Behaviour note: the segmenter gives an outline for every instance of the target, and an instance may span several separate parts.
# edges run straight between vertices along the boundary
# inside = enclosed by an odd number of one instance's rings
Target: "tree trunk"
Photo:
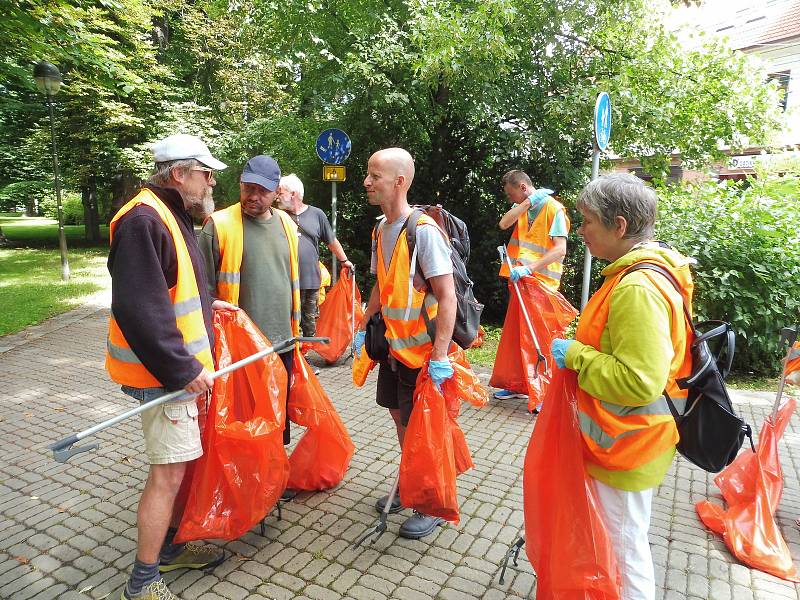
[[[37,216],[37,204],[34,196],[28,196],[26,199],[26,206],[25,215],[29,217],[33,217]]]
[[[105,218],[107,223],[125,203],[132,198],[136,190],[143,183],[129,171],[123,171],[113,176],[111,185],[112,193],[112,204],[110,212]]]
[[[447,172],[448,155],[446,148],[450,135],[448,118],[449,112],[449,85],[441,80],[434,96],[434,110],[437,120],[435,127],[428,168],[429,170],[431,187],[429,191],[432,196],[431,201],[435,203],[443,203],[447,198],[441,194],[446,193],[449,184],[445,180]]]
[[[100,242],[100,225],[97,198],[97,192],[96,179],[94,176],[90,176],[87,184],[82,186],[82,200],[84,211],[84,218],[85,236],[88,241],[96,244]]]

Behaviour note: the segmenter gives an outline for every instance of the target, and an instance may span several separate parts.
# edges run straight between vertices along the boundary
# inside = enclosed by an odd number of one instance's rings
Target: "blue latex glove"
[[[551,343],[551,352],[554,360],[559,368],[566,368],[565,357],[567,351],[570,345],[574,343],[575,340],[558,339],[553,339]]]
[[[365,344],[366,331],[360,330],[356,332],[354,339],[354,347],[355,355],[358,356],[361,354],[361,350]]]
[[[554,193],[554,191],[550,189],[546,188],[538,188],[528,196],[528,198],[532,205],[544,198]]]
[[[453,368],[449,360],[439,361],[430,360],[428,364],[428,371],[432,381],[437,387],[437,389],[441,390],[441,384],[452,377],[454,373]]]
[[[512,282],[516,282],[523,277],[530,275],[531,273],[530,269],[526,266],[516,266],[511,269],[510,274],[510,278]]]

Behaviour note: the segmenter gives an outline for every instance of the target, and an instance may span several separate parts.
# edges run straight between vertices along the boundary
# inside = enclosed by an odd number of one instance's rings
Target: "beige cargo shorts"
[[[203,454],[199,421],[198,401],[205,401],[206,393],[190,400],[175,402],[167,402],[140,413],[146,452],[150,464],[168,464],[186,462],[197,459]],[[122,391],[143,404],[168,393],[164,388],[135,388],[128,386],[122,386]]]

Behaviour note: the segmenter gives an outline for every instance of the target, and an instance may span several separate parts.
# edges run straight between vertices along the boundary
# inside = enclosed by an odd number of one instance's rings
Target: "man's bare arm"
[[[438,302],[438,312],[436,320],[436,332],[431,356],[431,360],[446,361],[455,322],[456,312],[456,301],[453,274],[444,274],[427,279],[431,289]]]

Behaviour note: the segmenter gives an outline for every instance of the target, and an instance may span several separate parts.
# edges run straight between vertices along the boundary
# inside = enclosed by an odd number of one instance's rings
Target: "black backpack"
[[[676,449],[692,463],[709,472],[719,472],[734,460],[747,437],[754,452],[751,426],[736,414],[727,391],[724,381],[730,371],[735,349],[735,335],[729,323],[721,321],[706,321],[694,324],[684,299],[683,304],[685,317],[695,336],[691,344],[692,368],[690,376],[677,380],[677,385],[689,393],[684,411],[680,414],[665,389],[664,395],[676,423],[680,438]],[[627,270],[623,277],[637,270],[652,270],[664,276],[680,294],[681,289],[679,284],[668,270],[656,263],[638,263]]]
[[[415,205],[406,222],[405,228],[410,255],[413,256],[416,240],[417,221],[421,213],[431,217],[448,237],[452,250],[451,255],[456,299],[457,303],[456,316],[452,338],[454,342],[464,349],[470,347],[477,337],[480,324],[480,318],[484,305],[476,300],[473,291],[473,283],[467,273],[466,264],[469,260],[470,248],[469,234],[466,224],[439,205]]]

